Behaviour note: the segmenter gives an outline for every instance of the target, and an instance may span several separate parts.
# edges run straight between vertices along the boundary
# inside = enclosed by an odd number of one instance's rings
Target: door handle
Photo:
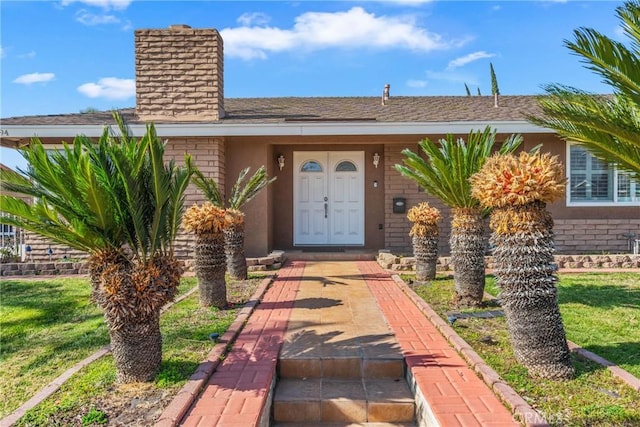
[[[324,214],[325,219],[328,218],[328,205],[327,200],[328,202],[328,198],[326,195],[324,198]]]

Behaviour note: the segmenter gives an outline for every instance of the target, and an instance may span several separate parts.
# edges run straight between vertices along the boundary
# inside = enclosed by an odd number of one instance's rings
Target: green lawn
[[[6,416],[48,383],[78,362],[108,343],[108,333],[100,310],[90,302],[91,288],[87,278],[66,278],[43,281],[27,280],[0,280],[0,326],[1,336],[0,357],[0,393],[3,397],[0,407],[0,416]]]
[[[63,278],[42,280],[0,280],[0,327],[1,335],[0,358],[0,394],[2,398],[0,417],[6,416],[67,369],[108,343],[108,332],[101,312],[90,300],[91,289],[87,278]],[[223,333],[235,318],[238,309],[223,310],[201,309],[198,304],[198,295],[195,293],[166,312],[161,319],[161,328],[163,335],[163,366],[156,383],[158,388],[179,387],[191,374],[211,348],[209,334],[213,332]],[[115,370],[111,356],[96,361],[64,386],[72,393],[66,397],[62,394],[46,402],[29,415],[32,419],[29,425],[46,424],[57,411],[76,411],[85,406],[87,399],[113,387]],[[228,296],[230,301],[240,304],[248,300],[263,276],[254,275],[247,283],[229,284]],[[196,278],[183,278],[178,293],[183,294],[197,284]]]
[[[640,426],[640,394],[613,377],[608,370],[594,363],[573,357],[577,375],[572,381],[556,382],[529,378],[525,369],[515,362],[503,318],[487,319],[458,319],[454,326],[459,335],[469,343],[489,365],[495,369],[517,392],[535,408],[544,413],[553,426]],[[598,274],[562,274],[559,286],[559,300],[568,339],[591,351],[600,355],[638,376],[640,372],[640,275],[632,273]],[[454,311],[449,304],[453,291],[453,281],[450,276],[444,277],[440,276],[430,284],[417,286],[413,289],[445,319],[447,312]],[[497,295],[493,278],[487,277],[487,292]]]
[[[640,273],[594,273],[592,274],[563,274],[559,286],[559,299],[561,311],[569,339],[582,347],[615,363],[640,379]]]

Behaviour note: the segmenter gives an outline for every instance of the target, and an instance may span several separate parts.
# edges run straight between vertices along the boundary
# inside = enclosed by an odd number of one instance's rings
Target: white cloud
[[[13,83],[29,85],[35,83],[47,83],[55,78],[55,73],[41,73],[35,72],[37,73],[33,73],[22,75],[13,80]]]
[[[30,52],[22,54],[20,54],[17,56],[21,59],[31,59],[35,58],[36,54],[36,52],[34,51],[30,51]]]
[[[457,58],[449,62],[446,69],[451,70],[455,69],[477,60],[486,58],[490,58],[495,56],[495,54],[491,54],[484,51],[479,51],[468,54],[462,57]]]
[[[81,3],[87,5],[87,6],[100,7],[106,10],[114,9],[115,10],[124,10],[131,4],[132,0],[62,0],[61,5],[66,6],[73,3]]]
[[[0,45],[0,58],[4,58],[6,55],[6,49],[4,48]]]
[[[244,26],[236,28],[226,28],[221,31],[225,44],[225,54],[245,59],[266,58],[268,53],[280,52],[297,49],[309,51],[335,47],[344,48],[406,49],[425,52],[463,45],[468,40],[456,40],[446,41],[439,35],[418,26],[412,16],[406,15],[397,17],[379,16],[366,12],[362,7],[354,7],[348,11],[332,13],[318,12],[308,12],[296,17],[293,28],[285,29],[263,26]]]
[[[253,13],[245,13],[238,18],[237,22],[243,26],[258,25],[266,25],[270,21],[270,17],[264,13],[257,12]]]
[[[100,79],[97,83],[87,83],[80,85],[77,89],[79,92],[91,98],[104,98],[112,100],[126,99],[135,96],[135,79],[122,79],[110,77]]]
[[[120,24],[120,19],[113,15],[98,15],[91,13],[83,9],[76,12],[75,16],[75,20],[85,25],[90,26],[108,24]]]
[[[427,86],[428,82],[423,80],[419,80],[411,79],[406,82],[407,87],[408,86],[414,88],[423,88]]]

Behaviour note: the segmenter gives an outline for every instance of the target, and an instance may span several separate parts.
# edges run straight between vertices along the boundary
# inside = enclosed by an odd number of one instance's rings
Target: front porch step
[[[288,378],[279,380],[276,386],[273,404],[273,422],[306,423],[306,427],[320,423],[357,423],[407,423],[411,424],[414,420],[415,406],[414,399],[406,383],[404,378],[354,378],[350,379],[340,378],[315,378],[303,379]]]
[[[284,423],[275,423],[270,426],[275,427],[416,427],[414,423],[383,423],[376,422],[354,423],[322,423],[324,422],[316,423]]]
[[[354,357],[294,358],[281,357],[278,364],[278,372],[279,378],[296,378],[300,379],[323,378],[342,378],[346,379],[353,378],[387,378],[392,379],[403,378],[405,373],[405,365],[403,357],[399,354],[387,354],[382,357],[374,357],[370,358]]]

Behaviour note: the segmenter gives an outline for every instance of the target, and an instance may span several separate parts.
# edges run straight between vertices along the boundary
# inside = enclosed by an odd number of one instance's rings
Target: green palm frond
[[[640,179],[640,3],[636,1],[629,1],[618,7],[616,12],[624,32],[630,39],[630,47],[609,38],[593,29],[581,28],[574,31],[575,42],[565,41],[565,45],[586,64],[587,68],[600,75],[613,88],[613,94],[609,96],[599,96],[568,86],[557,84],[551,84],[544,87],[546,95],[537,99],[542,111],[541,115],[528,117],[529,121],[556,131],[563,139],[579,142],[597,157],[607,162],[616,164],[620,169],[631,173],[636,179]]]
[[[229,201],[229,206],[231,209],[240,210],[244,205],[250,201],[264,188],[271,183],[276,180],[277,177],[268,178],[265,167],[261,165],[245,184],[245,179],[250,170],[249,166],[241,171],[233,187]]]
[[[403,161],[404,165],[396,164],[395,168],[404,176],[413,180],[423,189],[451,207],[479,207],[477,200],[471,197],[471,186],[468,179],[480,169],[486,160],[491,154],[495,144],[496,131],[487,126],[483,131],[470,132],[466,141],[451,134],[435,143],[426,138],[418,143],[426,159],[408,149],[404,149],[402,153],[406,157]],[[511,135],[499,148],[499,153],[511,153],[522,143],[522,137],[518,135]]]
[[[224,208],[224,200],[219,190],[216,182],[213,178],[209,178],[205,177],[203,173],[196,167],[193,172],[193,181],[196,186],[201,189],[205,198],[209,201],[215,206],[220,208]]]
[[[565,40],[565,44],[575,55],[579,56],[587,68],[602,76],[606,82],[619,92],[624,94],[636,104],[640,104],[640,59],[638,55],[640,44],[640,4],[636,2],[626,2],[623,6],[619,6],[616,10],[616,14],[621,21],[621,25],[625,34],[631,39],[632,49],[627,48],[623,43],[613,40],[602,34],[590,28],[580,28],[574,31],[575,42]]]
[[[168,241],[173,242],[177,235],[181,225],[182,214],[184,210],[185,196],[187,188],[191,180],[194,171],[192,158],[188,153],[185,157],[185,168],[176,168],[172,178],[170,194],[167,208],[168,216],[166,225],[168,236]],[[169,247],[169,255],[173,255],[173,248]]]
[[[155,206],[152,212],[152,220],[151,222],[149,252],[154,253],[163,249],[165,241],[165,235],[164,231],[167,226],[169,202],[173,176],[174,175],[172,169],[176,166],[172,160],[165,169],[164,158],[165,144],[155,144],[151,143],[149,146],[151,180],[150,181],[153,197],[152,202]],[[154,127],[149,127],[145,135],[146,138],[158,139]]]
[[[265,167],[261,165],[251,177],[247,179],[250,168],[248,167],[240,171],[237,179],[232,189],[230,197],[226,205],[224,199],[218,188],[216,181],[212,178],[207,178],[199,169],[195,168],[193,172],[193,182],[202,191],[205,198],[215,206],[223,209],[227,206],[231,209],[239,210],[247,203],[255,197],[261,190],[274,181],[277,177],[268,178]]]
[[[40,140],[35,139],[21,152],[29,164],[28,170],[19,172],[0,170],[1,191],[16,193],[17,197],[5,193],[0,200],[0,211],[7,216],[1,221],[42,235],[56,242],[91,253],[112,249],[119,250],[126,245],[133,256],[144,262],[155,254],[171,252],[184,204],[184,194],[192,173],[189,157],[187,168],[177,167],[173,161],[164,164],[165,143],[158,138],[153,125],[148,126],[145,136],[139,140],[127,134],[127,129],[120,116],[114,115],[122,135],[111,135],[107,128],[96,143],[83,136],[76,137],[72,145],[65,144],[61,151],[48,154]],[[19,197],[35,201],[28,204]]]
[[[565,140],[579,142],[597,157],[605,161],[617,164],[620,169],[631,173],[640,179],[640,110],[639,106],[626,97],[620,94],[609,97],[598,97],[571,87],[559,85],[549,85],[544,88],[548,95],[539,98],[538,102],[545,116],[529,117],[530,121],[541,126],[553,129]]]

